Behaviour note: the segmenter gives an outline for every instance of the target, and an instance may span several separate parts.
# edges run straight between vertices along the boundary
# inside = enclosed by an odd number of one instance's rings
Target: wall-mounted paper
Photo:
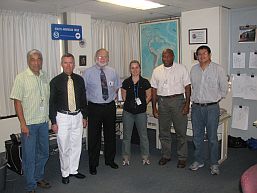
[[[249,68],[257,68],[257,53],[255,52],[250,52],[249,63]]]
[[[239,97],[245,99],[253,100],[257,100],[257,76],[251,76],[244,74],[237,75],[233,74],[232,77],[232,97]]]
[[[245,84],[246,74],[233,74],[232,77],[232,97],[237,97],[244,98],[244,90]]]
[[[233,68],[245,68],[245,53],[233,53]]]
[[[231,127],[234,128],[244,130],[248,130],[248,121],[249,111],[249,107],[247,106],[241,106],[235,105],[233,108],[232,125]]]

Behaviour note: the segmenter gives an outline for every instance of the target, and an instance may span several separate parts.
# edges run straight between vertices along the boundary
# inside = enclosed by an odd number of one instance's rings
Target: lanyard
[[[138,98],[138,94],[139,84],[139,80],[137,84],[134,84],[134,92],[135,98]]]
[[[42,83],[40,77],[38,77],[36,76],[37,83],[39,88],[40,96],[40,101],[43,102],[44,100],[43,92]]]

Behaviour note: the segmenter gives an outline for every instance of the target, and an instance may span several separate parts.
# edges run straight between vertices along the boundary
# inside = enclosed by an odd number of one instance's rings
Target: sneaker
[[[212,176],[213,175],[219,175],[220,173],[219,169],[219,165],[212,165],[210,168]]]
[[[204,167],[204,163],[200,163],[196,161],[194,162],[192,162],[194,163],[190,165],[189,169],[193,171],[195,171],[199,169],[200,168]]]
[[[150,165],[150,160],[148,159],[143,159],[142,161],[143,165]]]
[[[125,159],[124,161],[123,159],[122,165],[125,166],[129,166],[130,164],[129,160]]]

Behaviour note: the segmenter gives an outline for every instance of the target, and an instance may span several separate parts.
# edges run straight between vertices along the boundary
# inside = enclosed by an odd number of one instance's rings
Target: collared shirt
[[[122,87],[125,91],[126,89],[126,98],[123,107],[123,109],[130,113],[135,114],[146,112],[147,105],[146,102],[146,90],[147,90],[152,87],[151,86],[148,80],[140,76],[139,80],[135,85],[134,83],[131,76],[130,77],[124,80],[122,84]],[[141,104],[139,105],[137,105],[135,98],[139,98],[141,102]]]
[[[102,91],[100,75],[101,70],[99,69],[101,68],[96,65],[93,66],[85,70],[83,77],[84,78],[87,95],[87,100],[93,103],[109,103],[113,101],[117,96],[117,90],[121,87],[121,83],[120,79],[118,75],[112,67],[106,66],[103,69],[104,72],[106,77],[108,89],[108,99],[105,101],[102,96]]]
[[[194,65],[191,70],[190,75],[192,86],[192,90],[191,101],[197,103],[205,103],[218,102],[218,101],[226,96],[228,88],[228,83],[227,78],[223,69],[221,65],[212,62],[205,68],[204,72],[202,69],[199,64]]]
[[[151,85],[152,87],[157,89],[157,95],[162,96],[166,96],[185,93],[185,86],[190,85],[190,79],[189,74],[185,66],[181,64],[173,63],[174,64],[170,67],[165,67],[163,64],[155,68],[152,75],[151,81]]]
[[[16,99],[20,101],[22,105],[24,117],[27,125],[36,124],[42,123],[48,121],[49,103],[49,80],[45,72],[41,71],[40,72],[39,76],[37,76],[29,69],[31,68],[27,68],[26,70],[17,75],[11,92],[10,98],[12,99]]]
[[[52,124],[56,124],[56,119],[57,111],[61,112],[62,111],[69,111],[68,102],[68,94],[67,87],[68,75],[64,73],[61,73],[51,80],[50,85],[50,89],[49,112],[49,116],[52,123]],[[80,75],[73,73],[71,75],[72,81],[73,79],[75,98],[76,106],[77,110],[81,110],[84,119],[85,118],[87,117],[87,107],[86,92],[83,78]]]

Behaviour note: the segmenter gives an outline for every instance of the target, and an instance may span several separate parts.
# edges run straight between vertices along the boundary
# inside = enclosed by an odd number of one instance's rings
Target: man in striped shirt
[[[208,143],[210,158],[210,169],[212,175],[217,175],[221,172],[219,171],[218,158],[218,143],[217,132],[219,121],[220,109],[219,105],[219,101],[226,96],[228,88],[228,84],[226,76],[222,66],[211,61],[211,51],[209,47],[205,45],[198,47],[196,53],[199,63],[193,66],[190,73],[190,76],[192,88],[192,93],[191,97],[192,105],[192,110],[191,115],[193,134],[193,140],[195,147],[194,157],[194,161],[189,168],[194,171],[198,170],[199,168],[204,167],[204,142],[205,128],[208,139]]]
[[[42,71],[42,63],[43,59],[40,51],[34,49],[28,52],[27,57],[28,68],[24,71],[17,75],[12,90],[10,97],[14,102],[15,109],[20,122],[22,149],[22,161],[24,174],[26,181],[26,189],[28,193],[34,193],[37,186],[44,188],[51,188],[50,184],[44,180],[44,168],[49,156],[48,124],[49,92],[49,80],[45,72]]]

